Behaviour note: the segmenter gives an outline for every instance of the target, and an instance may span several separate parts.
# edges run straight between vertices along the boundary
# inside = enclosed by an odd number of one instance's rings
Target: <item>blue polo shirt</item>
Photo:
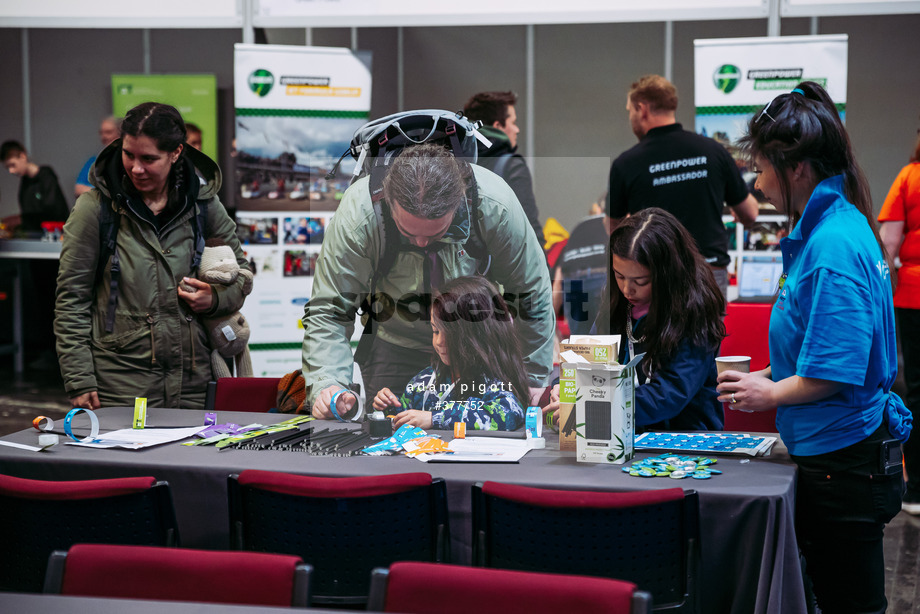
[[[819,182],[808,202],[801,218],[789,236],[781,240],[785,280],[771,314],[769,341],[773,381],[778,381],[795,375],[844,383],[844,387],[833,395],[810,403],[778,406],[777,427],[791,454],[809,456],[835,451],[863,440],[880,426],[897,369],[896,334],[890,274],[885,258],[865,217],[846,199],[842,175]]]
[[[93,187],[89,179],[89,172],[92,166],[96,159],[96,155],[90,157],[81,169],[78,175],[75,183],[78,185],[81,185],[89,187]]]

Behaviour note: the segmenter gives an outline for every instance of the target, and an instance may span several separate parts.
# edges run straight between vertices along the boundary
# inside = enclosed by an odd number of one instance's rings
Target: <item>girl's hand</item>
[[[717,390],[720,394],[717,400],[728,404],[729,408],[744,411],[762,411],[774,409],[777,405],[774,396],[775,382],[758,373],[747,373],[731,370],[719,374]]]
[[[407,424],[424,429],[430,429],[432,425],[432,414],[428,411],[411,409],[400,412],[393,421],[394,428],[398,428],[403,425]]]
[[[194,288],[194,292],[187,292],[179,287],[178,292],[179,297],[183,299],[195,313],[201,313],[209,311],[213,307],[214,296],[210,284],[190,277],[183,277],[183,282]]]
[[[402,407],[397,396],[388,388],[384,387],[378,392],[373,401],[372,405],[375,410],[383,411],[390,407]]]
[[[554,422],[558,422],[558,415],[557,415],[560,405],[560,393],[559,384],[555,384],[550,393],[549,400],[549,404],[542,408],[542,413],[544,417],[548,413],[553,413],[554,417]]]

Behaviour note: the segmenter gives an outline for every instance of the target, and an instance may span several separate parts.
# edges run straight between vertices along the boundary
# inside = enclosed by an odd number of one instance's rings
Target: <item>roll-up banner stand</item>
[[[848,35],[821,35],[695,40],[695,128],[698,133],[711,137],[727,148],[736,160],[749,187],[752,191],[756,177],[737,148],[738,139],[744,135],[751,117],[762,112],[766,104],[778,95],[790,92],[800,81],[815,81],[826,89],[844,121],[846,112]],[[732,258],[738,258],[756,237],[779,237],[784,225],[781,218],[762,218],[752,229],[746,229],[743,240],[731,230],[734,222],[728,222],[729,233],[737,239],[730,242]],[[729,268],[730,274],[736,271],[740,279],[744,277],[743,267],[747,266],[754,272],[758,265],[755,256],[748,266],[746,255],[741,262],[734,262]]]
[[[242,310],[251,328],[250,346],[254,376],[280,376],[302,367],[303,325],[304,306],[310,298],[315,264],[321,249],[325,229],[350,181],[355,161],[347,155],[334,179],[326,181],[326,175],[346,150],[356,129],[368,121],[371,98],[370,54],[342,48],[236,44],[235,49],[235,153],[233,175],[236,184],[238,234],[255,273],[254,288]]]

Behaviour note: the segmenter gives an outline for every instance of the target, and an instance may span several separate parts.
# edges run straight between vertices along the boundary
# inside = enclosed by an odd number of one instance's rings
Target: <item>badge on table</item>
[[[135,398],[134,414],[133,429],[142,429],[146,427],[147,405],[147,399],[142,397]]]

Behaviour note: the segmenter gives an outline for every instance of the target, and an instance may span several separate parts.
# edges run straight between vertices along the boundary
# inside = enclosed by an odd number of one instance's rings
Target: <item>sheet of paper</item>
[[[463,439],[454,439],[447,445],[454,453],[436,454],[420,454],[414,457],[423,462],[448,463],[464,462],[485,463],[517,463],[532,447],[526,439],[512,438],[505,439],[496,437],[468,437]],[[405,442],[404,447],[413,442]]]
[[[562,363],[578,363],[589,364],[589,361],[580,355],[575,352],[571,350],[568,350],[560,353]]]
[[[193,436],[206,427],[202,426],[175,428],[167,428],[123,429],[106,433],[101,433],[96,439],[86,442],[67,441],[66,444],[94,448],[108,448],[119,447],[129,449],[140,449],[177,441]]]
[[[0,441],[0,445],[31,451],[41,451],[43,448],[14,442]]]

